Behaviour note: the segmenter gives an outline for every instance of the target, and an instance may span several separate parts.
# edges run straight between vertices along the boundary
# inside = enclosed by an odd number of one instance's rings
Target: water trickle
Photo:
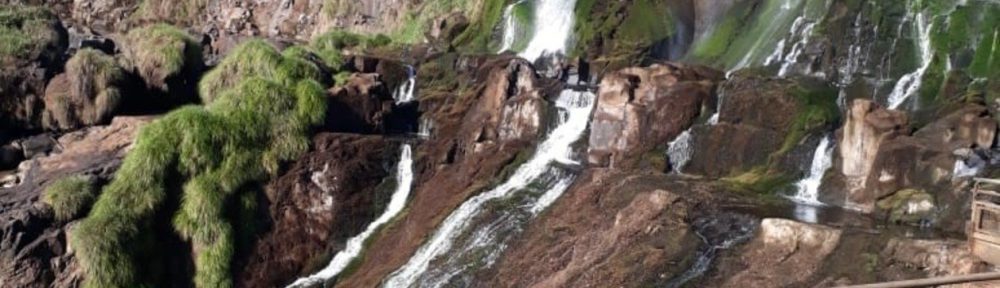
[[[305,287],[320,284],[334,278],[346,268],[362,251],[364,243],[375,231],[402,211],[410,194],[413,178],[411,148],[409,144],[404,144],[401,151],[400,160],[397,167],[396,178],[397,188],[393,193],[388,204],[382,214],[367,226],[363,232],[349,239],[344,249],[338,252],[326,267],[312,275],[298,279],[287,287]]]
[[[903,76],[898,80],[892,92],[888,97],[888,107],[891,109],[897,109],[909,98],[913,95],[916,94],[921,86],[923,76],[930,66],[934,51],[931,46],[930,39],[930,35],[933,25],[927,23],[927,16],[922,12],[914,14],[910,11],[908,11],[916,25],[918,36],[918,47],[921,54],[920,63],[920,67],[914,71]]]
[[[415,99],[414,93],[416,86],[416,74],[415,69],[411,66],[407,64],[407,80],[402,85],[401,84],[393,94],[393,98],[397,104],[407,103]]]
[[[434,128],[434,122],[430,119],[425,117],[421,117],[420,119],[418,131],[418,137],[426,139],[430,137]]]
[[[670,280],[665,286],[669,288],[684,287],[688,282],[701,276],[708,270],[720,251],[728,249],[747,241],[753,236],[758,224],[757,220],[747,215],[734,213],[724,213],[719,215],[704,216],[693,221],[692,225],[695,233],[703,242],[696,255],[695,261],[686,271]]]
[[[502,18],[504,22],[503,36],[501,44],[501,48],[496,53],[501,53],[512,49],[520,28],[517,20],[513,14],[514,8],[527,0],[520,0],[505,7]]]
[[[571,184],[575,174],[560,167],[566,164],[574,165],[572,144],[578,141],[588,125],[595,97],[593,93],[564,90],[554,104],[559,111],[558,124],[538,147],[531,159],[517,169],[511,177],[495,188],[470,198],[450,214],[427,241],[409,260],[406,264],[390,275],[384,283],[384,287],[440,287],[461,279],[452,279],[457,276],[470,275],[468,270],[490,267],[506,246],[506,241],[513,235],[522,230],[528,221],[555,201]]]
[[[667,154],[671,168],[674,173],[681,173],[681,169],[690,161],[693,151],[691,145],[691,128],[684,131],[668,144]],[[717,122],[717,115],[714,115],[715,118]]]
[[[806,178],[802,179],[795,185],[797,189],[796,193],[788,198],[798,203],[810,205],[824,205],[818,198],[818,191],[825,173],[831,167],[832,163],[833,146],[830,145],[830,137],[823,137],[816,149],[814,153],[809,173]]]
[[[561,53],[565,54],[567,43],[571,35],[574,22],[574,12],[576,0],[535,0],[534,7],[534,22],[538,25],[533,25],[534,31],[532,38],[525,49],[519,55],[524,58],[533,62],[544,54]],[[505,32],[505,37],[509,33]]]

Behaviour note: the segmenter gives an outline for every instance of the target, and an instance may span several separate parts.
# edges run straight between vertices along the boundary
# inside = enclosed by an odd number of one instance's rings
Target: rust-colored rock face
[[[496,272],[479,276],[492,287],[640,287],[663,281],[685,267],[668,263],[682,258],[694,251],[700,242],[684,220],[689,216],[692,203],[662,184],[663,179],[655,176],[629,176],[624,173],[600,169],[589,169],[554,206],[525,230],[521,239],[513,243],[497,265]],[[690,196],[698,192],[678,187]]]
[[[323,134],[316,135],[313,140],[313,150],[297,160],[289,169],[266,187],[267,210],[271,229],[262,235],[252,252],[245,257],[246,266],[236,277],[240,287],[279,287],[289,284],[299,275],[305,275],[323,266],[338,250],[342,249],[347,238],[359,233],[379,212],[378,197],[388,197],[379,187],[392,186],[381,184],[389,179],[392,165],[398,156],[397,145],[380,136],[362,136],[347,134]]]
[[[381,80],[379,74],[369,73],[364,74],[356,73],[350,76],[345,84],[330,89],[328,94],[326,126],[330,131],[356,133],[380,133],[385,131],[385,121],[392,108],[392,97],[389,89]]]
[[[626,68],[610,74],[604,77],[598,92],[598,101],[590,126],[589,149],[587,155],[589,164],[593,165],[617,168],[626,168],[632,166],[635,161],[634,157],[655,146],[665,144],[691,125],[701,112],[703,104],[711,100],[714,95],[714,82],[720,78],[719,72],[700,67],[691,67],[679,64],[657,64],[646,68]]]
[[[77,287],[83,274],[73,256],[73,252],[66,242],[66,235],[72,224],[54,221],[52,209],[38,201],[44,188],[52,181],[74,175],[93,175],[105,181],[110,179],[128,150],[139,128],[150,121],[150,117],[117,117],[108,126],[97,126],[66,134],[58,139],[58,152],[23,162],[19,172],[20,184],[10,188],[0,188],[0,287]]]

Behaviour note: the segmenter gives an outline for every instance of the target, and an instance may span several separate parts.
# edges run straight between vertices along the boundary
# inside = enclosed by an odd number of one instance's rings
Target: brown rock
[[[691,145],[698,148],[693,151],[691,159],[684,168],[683,172],[699,175],[703,175],[714,178],[728,176],[745,171],[767,162],[770,155],[781,147],[784,136],[779,132],[754,126],[739,124],[720,123],[712,126],[703,125],[695,127],[692,131]]]
[[[355,73],[350,76],[345,84],[330,89],[327,104],[326,128],[330,131],[356,133],[378,133],[384,131],[385,127],[384,122],[386,116],[391,112],[393,100],[390,90],[381,80],[379,74],[363,74]]]
[[[22,163],[20,184],[11,188],[0,188],[0,287],[77,287],[80,283],[82,272],[74,259],[72,251],[66,242],[69,225],[55,221],[50,208],[38,201],[43,190],[49,182],[69,176],[83,174],[97,176],[108,181],[129,148],[139,128],[150,121],[150,117],[118,117],[109,126],[97,126],[64,135],[58,140],[61,151]]]
[[[827,227],[801,223],[785,219],[769,218],[762,220],[757,237],[744,247],[741,258],[748,268],[734,275],[724,283],[721,287],[787,287],[807,280],[820,269],[827,256],[837,247],[842,231]]]
[[[634,164],[634,157],[671,140],[692,124],[702,111],[702,105],[713,98],[714,81],[721,77],[719,73],[706,68],[669,64],[656,64],[646,68],[628,68],[609,74],[603,78],[598,94],[597,106],[591,121],[588,156],[588,162],[593,165],[621,168],[629,167]]]
[[[271,230],[263,234],[253,251],[248,257],[245,268],[236,278],[240,287],[279,287],[289,284],[299,275],[306,275],[324,266],[335,253],[343,248],[348,238],[361,232],[378,215],[378,197],[389,197],[377,188],[389,176],[398,153],[397,145],[379,136],[364,136],[345,134],[324,134],[314,136],[313,143],[315,149],[297,160],[289,170],[267,185],[266,191]]]

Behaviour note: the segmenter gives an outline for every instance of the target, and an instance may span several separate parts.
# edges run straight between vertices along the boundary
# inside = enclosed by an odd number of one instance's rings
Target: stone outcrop
[[[393,185],[389,185],[391,173],[398,156],[398,145],[380,136],[363,136],[347,134],[332,134],[322,133],[313,138],[314,149],[294,162],[287,171],[268,184],[265,191],[270,230],[262,234],[252,252],[246,256],[244,269],[235,277],[240,287],[279,287],[289,284],[299,275],[305,275],[324,266],[335,253],[343,248],[348,238],[360,233],[379,214],[380,199],[387,199]]]
[[[638,176],[605,169],[588,169],[577,181],[578,185],[572,187],[542,216],[529,225],[517,241],[513,241],[495,268],[496,272],[481,276],[492,287],[631,287],[660,286],[651,283],[663,283],[687,267],[683,259],[691,256],[701,242],[685,219],[693,218],[695,202],[688,198],[704,192],[681,185],[661,175]],[[684,191],[683,195],[672,191]]]
[[[828,183],[821,194],[826,202],[857,208],[863,211],[874,212],[876,201],[908,188],[921,188],[933,193],[938,203],[950,203],[963,200],[966,196],[948,192],[954,190],[952,186],[956,164],[960,159],[955,152],[969,150],[988,149],[993,146],[996,136],[997,125],[984,106],[966,105],[921,128],[910,135],[906,115],[902,112],[880,108],[869,100],[859,99],[852,102],[846,121],[839,132],[835,166],[837,173],[827,177]]]
[[[118,117],[108,126],[97,126],[66,134],[59,138],[56,152],[23,162],[19,173],[20,183],[10,188],[0,188],[0,286],[9,287],[74,287],[79,285],[82,272],[74,260],[72,248],[67,246],[67,233],[71,233],[72,222],[66,223],[57,222],[50,207],[38,201],[44,188],[52,181],[74,175],[90,175],[106,181],[110,179],[128,150],[139,128],[150,121],[150,117]]]
[[[590,126],[589,149],[587,154],[588,162],[593,165],[617,168],[627,168],[635,163],[635,157],[659,145],[664,145],[694,123],[706,104],[713,103],[714,81],[721,79],[721,73],[707,68],[668,63],[642,68],[626,68],[604,76],[598,91],[597,105]]]
[[[390,88],[382,82],[379,74],[371,73],[355,73],[350,76],[344,84],[331,88],[328,92],[329,96],[327,100],[327,115],[325,127],[328,131],[354,133],[376,133],[385,131],[385,118],[391,113],[393,101]]]
[[[741,254],[742,260],[749,268],[732,276],[722,287],[787,287],[808,280],[810,276],[817,272],[825,259],[838,245],[841,235],[841,231],[827,227],[796,222],[791,220],[768,218],[761,221],[759,233],[743,250]]]
[[[797,145],[807,134],[831,124],[836,118],[835,94],[830,94],[827,86],[814,83],[810,79],[792,78],[771,78],[757,75],[753,70],[737,72],[720,84],[719,93],[720,110],[716,124],[696,125],[692,132],[691,147],[696,147],[688,163],[680,170],[685,173],[717,177],[732,176],[755,167],[774,166],[780,163],[790,145]]]

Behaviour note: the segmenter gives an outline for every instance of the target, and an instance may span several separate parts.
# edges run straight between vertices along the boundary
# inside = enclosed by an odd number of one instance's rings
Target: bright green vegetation
[[[14,5],[2,5],[0,9],[0,60],[5,61],[17,59],[27,59],[32,58],[46,48],[51,42],[56,41],[58,36],[52,27],[58,20],[54,14],[46,8]]]
[[[759,166],[744,172],[733,176],[720,179],[723,184],[731,189],[741,192],[750,193],[757,195],[772,195],[793,183],[795,179],[781,172],[776,169],[765,166]]]
[[[330,67],[338,68],[343,64],[342,51],[346,49],[366,50],[388,46],[392,43],[392,39],[385,35],[380,34],[370,37],[349,32],[336,30],[325,33],[313,39],[310,44],[311,47],[322,60]]]
[[[605,58],[598,62],[614,62],[620,65],[628,65],[632,62],[640,61],[651,46],[657,42],[668,38],[674,34],[674,19],[669,1],[659,0],[613,1],[599,2],[595,0],[578,0],[575,9],[575,29],[576,43],[571,55],[580,55],[584,54],[592,56],[601,55]]]
[[[60,221],[69,221],[82,214],[90,207],[97,195],[90,178],[82,176],[71,176],[53,181],[45,190],[42,199],[43,202],[49,205],[53,208],[56,219]]]
[[[232,258],[240,240],[235,237],[246,234],[248,227],[241,225],[256,209],[255,186],[278,172],[281,162],[293,159],[308,149],[310,128],[322,122],[325,116],[324,92],[314,67],[301,59],[286,57],[263,41],[251,40],[236,48],[213,72],[217,76],[204,78],[202,85],[207,106],[185,106],[144,127],[140,132],[132,150],[125,159],[114,180],[105,187],[89,216],[80,223],[71,240],[86,274],[84,287],[144,287],[156,284],[157,253],[172,253],[158,251],[154,228],[158,214],[172,215],[172,226],[178,234],[192,243],[195,255],[195,286],[200,287],[232,287]],[[177,211],[164,211],[169,198],[180,200]]]
[[[66,73],[69,83],[68,93],[56,94],[51,94],[44,120],[45,127],[57,129],[67,129],[76,128],[81,125],[94,125],[107,121],[118,107],[122,97],[120,89],[117,87],[124,75],[114,58],[96,50],[85,48],[77,52],[66,64]]]
[[[130,30],[125,38],[128,44],[124,49],[125,66],[134,69],[150,85],[163,87],[167,78],[181,74],[186,67],[202,61],[202,52],[200,44],[192,37],[185,32],[173,26],[165,24],[156,24]]]
[[[464,52],[492,52],[497,49],[499,37],[493,37],[495,29],[502,21],[504,8],[506,4],[504,0],[484,0],[477,4],[482,5],[477,16],[468,18],[473,19],[468,27],[457,37],[453,40],[452,44],[460,48]],[[438,0],[445,3],[448,0]]]
[[[522,51],[526,49],[534,34],[534,29],[532,29],[534,22],[534,1],[525,1],[523,2],[518,2],[512,7],[511,16],[516,25],[514,40],[511,46],[511,50],[516,51]],[[501,19],[501,23],[498,23],[498,28],[503,29],[507,29],[503,19]],[[504,37],[506,35],[498,34],[499,37]],[[503,31],[504,34],[512,31]]]
[[[799,144],[804,137],[811,132],[829,126],[839,119],[840,112],[836,103],[837,97],[837,90],[814,83],[810,83],[793,87],[791,93],[796,98],[798,105],[798,109],[793,122],[781,148],[774,155],[783,155]]]
[[[287,54],[293,57],[287,57],[278,52],[274,47],[262,40],[252,40],[244,43],[235,49],[212,70],[207,73],[199,83],[199,92],[203,103],[210,104],[225,91],[235,88],[249,78],[257,77],[269,80],[285,86],[292,86],[302,79],[319,79],[320,71],[316,64],[306,59],[298,57],[302,51],[293,51]]]

